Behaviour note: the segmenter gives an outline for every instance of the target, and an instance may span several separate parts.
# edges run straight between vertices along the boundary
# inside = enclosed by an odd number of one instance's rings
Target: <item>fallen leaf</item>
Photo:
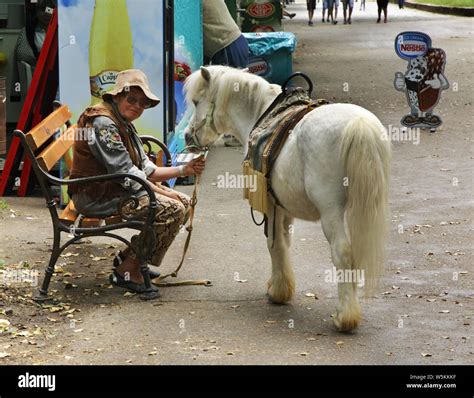
[[[232,305],[231,308],[235,309],[240,308],[240,305]]]
[[[302,356],[307,356],[310,354],[307,352],[300,352],[299,355]]]
[[[153,356],[157,354],[159,352],[155,351],[152,351],[148,353],[148,356]]]
[[[79,253],[75,253],[67,252],[69,253],[62,254],[59,256],[65,258],[73,256],[79,256]]]
[[[234,355],[234,352],[230,352],[232,351],[228,352],[225,354],[231,356]]]
[[[136,293],[130,292],[126,292],[122,295],[125,297],[131,297],[136,295]]]
[[[277,323],[276,322],[275,320],[266,320],[266,323],[273,324]]]
[[[107,260],[107,257],[92,257],[92,261],[96,261],[96,262],[98,261]]]
[[[430,353],[423,353],[422,351],[421,355],[424,357],[432,357],[432,354]]]
[[[9,356],[11,355],[9,353],[5,352],[0,352],[0,358],[10,357]]]
[[[14,332],[13,331],[12,336],[17,337],[15,336],[27,337],[31,336],[31,333],[28,331],[23,331],[19,332]]]
[[[450,310],[442,310],[438,313],[450,313]]]
[[[249,281],[245,279],[244,279],[235,279],[235,281],[241,283],[245,283]]]
[[[207,347],[202,349],[202,351],[217,350],[220,348],[214,345],[211,346]]]
[[[8,329],[11,324],[7,319],[0,319],[0,333]]]
[[[428,302],[434,302],[437,300],[435,299],[427,299]]]
[[[345,343],[342,341],[338,341],[337,340],[336,345],[341,346]]]
[[[315,297],[317,296],[313,293],[306,293],[305,296],[308,297]]]

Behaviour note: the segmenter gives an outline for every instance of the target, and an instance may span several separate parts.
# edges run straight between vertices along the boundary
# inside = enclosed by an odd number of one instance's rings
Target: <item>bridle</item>
[[[191,136],[196,146],[201,149],[205,149],[205,148],[200,142],[198,137],[195,133],[204,127],[210,128],[213,123],[214,125],[214,118],[215,102],[211,102],[208,110],[206,114],[206,117],[197,124],[194,124],[190,126],[191,130]]]

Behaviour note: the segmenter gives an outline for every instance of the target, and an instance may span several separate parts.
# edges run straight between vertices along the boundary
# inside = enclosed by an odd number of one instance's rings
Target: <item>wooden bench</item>
[[[139,296],[143,299],[153,299],[159,296],[157,291],[152,290],[147,262],[151,258],[153,245],[149,242],[154,242],[155,236],[152,227],[157,206],[155,195],[145,180],[131,174],[121,173],[74,179],[61,179],[50,173],[53,168],[63,157],[70,170],[72,163],[71,150],[76,134],[76,125],[70,124],[71,113],[68,107],[55,101],[55,110],[47,117],[26,134],[19,130],[15,130],[14,134],[19,137],[30,160],[50,213],[52,221],[54,238],[52,252],[39,293],[34,299],[39,302],[48,300],[48,290],[50,282],[57,260],[62,252],[69,246],[82,238],[100,236],[110,237],[121,241],[130,247],[130,241],[114,233],[115,230],[128,228],[140,231],[139,252],[140,268],[145,281],[146,291]],[[140,218],[122,216],[118,214],[102,219],[85,217],[76,210],[71,199],[64,210],[59,209],[54,197],[52,186],[70,185],[101,181],[108,181],[125,182],[127,178],[139,182],[151,200],[146,217]],[[171,156],[166,146],[156,138],[151,136],[140,136],[147,155],[159,165],[171,166]],[[61,233],[74,234],[73,238],[61,245]],[[127,200],[138,201],[133,196]]]

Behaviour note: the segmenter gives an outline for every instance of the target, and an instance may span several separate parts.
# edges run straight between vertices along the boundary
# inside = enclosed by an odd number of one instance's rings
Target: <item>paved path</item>
[[[219,189],[214,184],[219,174],[239,174],[242,154],[238,148],[216,148],[211,152],[200,195],[193,240],[181,278],[208,278],[213,280],[214,287],[183,287],[162,289],[162,300],[142,303],[137,297],[125,297],[120,289],[108,289],[107,273],[110,261],[93,261],[89,256],[106,256],[115,250],[105,243],[83,244],[80,256],[64,258],[64,270],[72,274],[55,277],[56,295],[78,310],[70,318],[40,309],[18,297],[26,290],[1,292],[0,304],[13,309],[14,314],[0,316],[32,332],[40,327],[40,334],[12,339],[7,335],[0,336],[0,350],[12,355],[0,361],[5,363],[100,364],[458,364],[473,362],[472,326],[473,320],[472,191],[472,22],[468,19],[389,7],[389,23],[376,25],[375,3],[368,3],[366,12],[359,12],[357,2],[352,25],[321,24],[319,16],[313,28],[306,26],[304,5],[291,6],[287,10],[297,12],[297,18],[286,23],[286,29],[297,34],[300,43],[294,57],[295,69],[309,73],[316,83],[317,97],[362,105],[377,114],[385,125],[397,126],[407,107],[403,94],[392,88],[393,73],[405,70],[406,64],[394,55],[393,42],[396,33],[407,30],[421,30],[430,34],[434,45],[446,49],[448,62],[445,74],[458,91],[447,90],[437,108],[446,123],[435,136],[423,131],[419,145],[408,142],[394,142],[393,180],[390,199],[392,214],[386,270],[379,296],[362,303],[364,320],[357,332],[347,335],[336,333],[330,319],[336,305],[336,286],[324,282],[324,272],[332,267],[329,250],[319,225],[296,221],[292,254],[297,280],[297,295],[290,305],[276,306],[267,303],[265,285],[270,273],[270,262],[262,230],[254,226],[250,218],[248,206],[237,189]],[[4,211],[0,217],[0,255],[9,263],[27,260],[35,267],[41,267],[48,254],[44,243],[49,241],[50,223],[41,198],[6,198],[17,216]],[[184,239],[181,234],[165,260],[168,268],[177,263]],[[63,280],[69,280],[78,287],[66,290]],[[305,294],[314,293],[318,299]]]

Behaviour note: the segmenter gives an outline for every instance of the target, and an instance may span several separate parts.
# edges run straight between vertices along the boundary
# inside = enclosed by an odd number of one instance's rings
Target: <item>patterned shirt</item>
[[[118,128],[114,122],[109,118],[105,116],[97,116],[93,122],[93,134],[89,136],[88,144],[93,155],[98,161],[106,167],[108,174],[121,173],[125,173],[132,174],[145,180],[158,168],[147,156],[140,140],[133,128],[128,125],[127,132],[129,134],[140,159],[140,168],[134,165],[125,145],[121,139]],[[122,198],[115,198],[108,202],[102,203],[92,200],[84,191],[74,195],[74,204],[81,214],[102,217],[117,213],[117,206]],[[138,182],[131,179],[120,184],[131,194],[139,197],[146,193]]]

